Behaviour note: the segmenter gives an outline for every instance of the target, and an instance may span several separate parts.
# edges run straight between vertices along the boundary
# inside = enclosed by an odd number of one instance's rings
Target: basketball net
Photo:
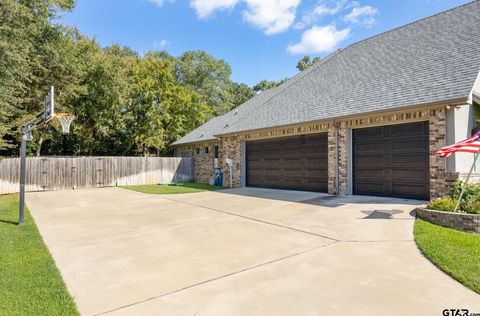
[[[63,134],[67,134],[70,132],[70,128],[71,124],[75,118],[76,117],[72,114],[68,113],[56,113],[55,116],[57,118],[61,125]]]

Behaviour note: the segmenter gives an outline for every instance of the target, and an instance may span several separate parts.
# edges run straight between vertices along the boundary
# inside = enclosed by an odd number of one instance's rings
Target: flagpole
[[[474,155],[474,159],[472,165],[468,174],[462,186],[461,194],[460,195],[455,208],[454,211],[456,213],[460,205],[462,197],[463,197],[465,190],[467,184],[474,168],[476,164],[477,159],[480,155],[478,153]]]

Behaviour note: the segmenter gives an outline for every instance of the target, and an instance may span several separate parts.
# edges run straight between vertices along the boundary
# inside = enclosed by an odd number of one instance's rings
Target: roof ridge
[[[437,13],[408,23],[397,27],[374,35],[358,41],[346,46],[345,48],[340,48],[336,50],[310,67],[291,78],[281,85],[285,84],[290,81],[295,82],[301,82],[307,75],[312,73],[320,68],[320,65],[323,65],[329,61],[340,53],[348,49],[361,43],[378,37],[386,34],[412,25],[444,14],[462,7],[467,6],[480,1],[480,0],[475,0],[470,2],[469,2]],[[247,113],[243,115],[235,121],[228,125],[227,129],[237,123],[241,120],[247,115],[260,108],[269,101],[279,95],[292,85],[289,84],[256,107]],[[292,81],[298,76],[302,74],[304,75],[302,77],[297,79],[297,81]],[[215,135],[221,135],[228,134],[224,132]]]
[[[396,27],[376,34],[347,45],[344,49],[346,49],[350,47],[361,43],[375,38],[386,34],[412,25],[438,16],[463,7],[466,6],[470,5],[476,2],[479,2],[480,0],[474,0],[469,2],[468,2],[440,12],[419,19]]]

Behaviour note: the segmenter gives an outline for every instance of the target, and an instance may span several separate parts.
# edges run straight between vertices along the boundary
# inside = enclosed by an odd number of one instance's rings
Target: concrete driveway
[[[480,312],[480,297],[440,271],[421,255],[413,240],[412,230],[414,219],[411,212],[419,201],[352,196],[348,197],[334,197],[316,193],[259,189],[241,189],[177,195],[148,195],[118,188],[88,190],[32,193],[27,194],[27,203],[81,313],[87,315],[307,315],[334,314],[403,315],[408,314],[441,315],[444,308],[469,308],[471,312]]]

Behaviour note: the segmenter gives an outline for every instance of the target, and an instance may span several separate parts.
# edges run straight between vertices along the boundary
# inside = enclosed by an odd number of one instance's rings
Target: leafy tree
[[[103,49],[103,50],[106,54],[113,55],[121,57],[138,57],[138,53],[130,48],[126,46],[122,46],[119,44],[114,44],[110,46]]]
[[[299,71],[302,71],[306,69],[315,63],[319,61],[320,61],[320,57],[315,57],[312,59],[309,55],[305,55],[303,58],[298,61],[297,66],[296,66]]]
[[[152,51],[148,51],[145,55],[145,57],[150,58],[156,58],[162,60],[168,60],[174,63],[176,63],[176,58],[166,51],[164,50],[157,51],[153,50]]]
[[[177,58],[177,78],[181,84],[197,92],[201,97],[203,102],[207,104],[214,116],[223,114],[233,108],[233,104],[230,101],[228,90],[230,85],[231,67],[223,60],[216,59],[204,51],[198,51],[187,51]]]
[[[43,110],[43,98],[51,85],[55,86],[55,101],[56,111],[73,112],[76,116],[69,135],[62,137],[58,121],[38,127],[34,133],[34,141],[28,143],[29,153],[43,154],[100,155],[167,154],[171,152],[170,144],[204,122],[206,118],[224,113],[253,97],[253,90],[246,85],[231,81],[231,67],[223,60],[217,59],[203,51],[188,51],[176,58],[165,51],[150,51],[143,57],[130,48],[115,44],[102,49],[95,41],[84,36],[75,29],[52,22],[59,17],[59,12],[73,8],[75,0],[1,0],[0,5],[0,116],[0,155],[17,155],[19,144],[19,126]]]
[[[245,84],[232,82],[229,88],[230,100],[231,105],[232,103],[232,108],[234,108],[245,102],[254,96],[255,94],[252,88]]]
[[[197,94],[189,89],[178,84],[175,77],[175,64],[170,60],[163,60],[158,58],[149,57],[141,59],[137,59],[134,63],[133,70],[133,87],[130,110],[132,114],[132,124],[128,125],[133,132],[133,137],[138,151],[147,156],[153,151],[158,155],[170,151],[169,145],[183,135],[203,122],[208,109]]]
[[[85,50],[89,52],[88,57],[85,61],[85,72],[81,84],[84,88],[82,94],[70,100],[76,119],[73,125],[73,136],[76,142],[75,154],[118,154],[131,152],[131,145],[129,141],[129,130],[127,125],[126,114],[128,110],[131,74],[129,66],[129,59],[120,56],[103,53],[94,42],[85,43]]]
[[[279,81],[275,81],[263,80],[253,86],[253,91],[256,93],[258,93],[277,86],[281,84],[287,80],[287,78],[286,78]]]
[[[0,99],[0,151],[15,147],[18,142],[18,126],[42,107],[42,98],[37,98],[42,88],[46,86],[57,77],[62,77],[64,71],[69,74],[71,70],[68,65],[62,63],[61,59],[68,58],[57,53],[57,49],[61,47],[63,28],[57,25],[53,25],[50,21],[57,17],[57,10],[70,10],[75,3],[70,0],[35,0],[27,1],[1,0],[0,5],[0,95],[3,95]]]

